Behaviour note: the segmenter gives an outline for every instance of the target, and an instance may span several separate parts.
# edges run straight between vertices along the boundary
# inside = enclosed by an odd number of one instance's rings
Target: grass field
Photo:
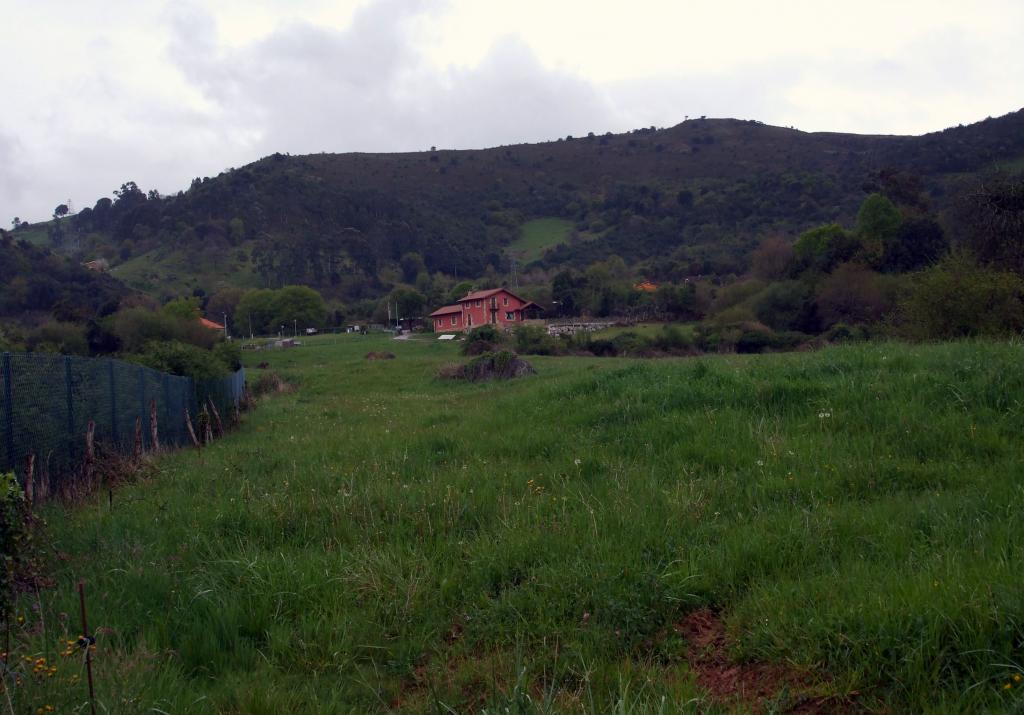
[[[159,248],[130,259],[112,268],[110,273],[129,286],[145,292],[170,298],[191,293],[194,288],[202,288],[211,295],[218,288],[228,285],[246,288],[260,287],[259,278],[253,271],[249,260],[240,263],[234,256],[241,250],[248,254],[252,242],[246,242],[237,247],[222,252],[220,265],[209,264],[209,255],[199,259],[186,255],[184,251]]]
[[[624,326],[614,326],[597,331],[593,333],[594,338],[607,339],[611,339],[623,333],[631,332],[644,337],[651,338],[655,337],[661,333],[665,327],[671,325],[680,328],[686,335],[693,335],[693,325],[689,324],[654,322],[647,323],[638,323],[634,325]]]
[[[554,218],[533,219],[523,224],[520,237],[506,248],[506,252],[514,256],[524,265],[540,259],[546,251],[566,241],[572,228],[572,222],[562,219]]]
[[[538,375],[511,383],[471,385],[435,381],[437,366],[455,358],[455,347],[434,341],[387,341],[382,337],[341,336],[290,351],[250,355],[293,381],[296,391],[267,398],[236,433],[203,451],[164,456],[151,477],[77,508],[45,511],[54,548],[54,586],[22,602],[13,655],[58,661],[53,677],[26,676],[16,712],[53,704],[59,712],[80,712],[84,693],[79,662],[55,655],[77,632],[76,579],[88,584],[101,712],[210,713],[354,712],[743,712],[743,702],[711,699],[692,664],[693,645],[678,624],[706,608],[726,625],[729,662],[776,664],[802,676],[800,690],[782,688],[765,709],[784,712],[808,695],[877,712],[1018,712],[1024,703],[1014,679],[1024,664],[1022,405],[1021,344],[857,345],[801,354],[668,360],[535,358]],[[391,350],[397,360],[368,362],[368,350]]]

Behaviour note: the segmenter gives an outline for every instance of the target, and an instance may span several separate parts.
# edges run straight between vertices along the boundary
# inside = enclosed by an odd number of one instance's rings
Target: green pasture
[[[672,626],[700,607],[715,609],[728,627],[731,660],[779,664],[804,676],[803,691],[781,690],[765,707],[783,713],[808,696],[880,713],[1019,712],[1024,705],[1016,679],[1024,665],[1024,486],[1022,422],[1024,348],[1019,343],[877,344],[835,347],[813,353],[655,360],[531,358],[539,374],[504,384],[461,384],[434,379],[439,365],[458,359],[455,344],[346,335],[313,339],[303,348],[247,354],[249,365],[266,362],[296,389],[264,398],[237,431],[209,448],[162,455],[141,479],[72,508],[46,507],[51,586],[22,598],[12,636],[12,659],[46,658],[58,671],[40,675],[26,665],[12,708],[23,714],[48,704],[63,712],[84,711],[81,659],[58,654],[78,634],[76,582],[85,579],[97,642],[95,666],[100,713],[534,713],[744,712],[743,701],[712,702],[686,665],[687,644]],[[395,360],[366,361],[369,350],[394,352]]]
[[[516,257],[524,265],[540,259],[546,251],[566,241],[572,228],[572,222],[563,219],[553,218],[544,218],[527,221],[522,225],[520,237],[506,248],[506,252]]]

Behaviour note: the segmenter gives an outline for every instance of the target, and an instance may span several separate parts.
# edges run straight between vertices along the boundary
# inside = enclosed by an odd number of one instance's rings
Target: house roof
[[[218,323],[209,320],[205,318],[200,317],[199,320],[200,324],[207,328],[215,330],[223,330],[224,326]]]
[[[447,314],[460,313],[462,312],[462,307],[459,305],[450,305],[442,307],[430,314],[430,317],[442,316]]]
[[[635,285],[634,288],[639,291],[644,292],[653,292],[657,290],[657,285],[649,281],[645,281]]]
[[[458,300],[460,303],[465,301],[478,300],[484,299],[503,292],[521,301],[526,302],[526,301],[506,288],[498,288],[473,292]]]
[[[545,309],[534,302],[530,301],[521,306],[521,310],[525,310],[529,308],[535,308],[542,311]]]

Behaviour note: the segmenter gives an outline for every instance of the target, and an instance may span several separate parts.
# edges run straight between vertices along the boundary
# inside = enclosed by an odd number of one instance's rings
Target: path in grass
[[[678,625],[703,608],[721,614],[732,661],[784,665],[806,689],[778,692],[770,705],[782,711],[808,702],[846,702],[891,712],[1010,711],[1017,701],[1013,665],[1023,663],[1024,617],[1019,568],[1024,540],[1021,417],[1024,389],[1020,345],[991,344],[847,346],[810,354],[647,361],[532,357],[539,375],[508,384],[468,385],[434,380],[438,366],[455,358],[455,345],[345,336],[312,341],[309,348],[253,355],[297,384],[297,391],[265,401],[237,433],[202,452],[163,457],[153,478],[118,490],[112,510],[104,499],[72,510],[47,512],[55,549],[68,557],[54,562],[56,586],[43,594],[45,623],[26,600],[15,640],[19,654],[42,655],[76,633],[74,582],[86,577],[100,643],[96,667],[101,697],[111,712],[470,712],[624,712],[729,711],[730,702],[711,699],[687,663],[693,645]],[[31,686],[26,699],[70,709],[82,696],[66,682],[75,667],[64,661],[58,674]],[[396,360],[366,361],[370,349],[395,352]]]

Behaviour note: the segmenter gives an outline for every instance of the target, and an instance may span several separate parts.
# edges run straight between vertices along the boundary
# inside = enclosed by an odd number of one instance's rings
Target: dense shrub
[[[485,352],[491,352],[504,342],[504,337],[501,332],[491,325],[483,325],[472,330],[467,333],[460,348],[463,355],[479,355]]]
[[[545,355],[556,355],[564,353],[564,345],[562,341],[548,334],[544,328],[533,326],[518,326],[514,332],[514,340],[515,350],[520,354]]]
[[[116,337],[124,351],[131,353],[141,352],[149,343],[164,341],[174,341],[186,343],[205,349],[211,349],[222,336],[218,331],[210,330],[199,323],[198,315],[188,318],[179,317],[173,311],[153,311],[141,306],[120,311],[114,315],[110,323],[110,331]]]
[[[1003,336],[1021,332],[1024,328],[1024,279],[1011,272],[984,267],[968,252],[956,252],[917,276],[913,287],[901,306],[901,328],[906,336],[917,339],[948,339],[970,336]]]
[[[840,266],[822,281],[818,289],[816,300],[818,312],[825,326],[830,326],[838,322],[856,323],[869,323],[878,321],[893,307],[891,297],[887,295],[880,275],[862,265],[849,263]]]
[[[170,374],[192,377],[196,379],[207,379],[220,377],[236,369],[230,360],[232,356],[231,351],[216,351],[205,350],[194,345],[173,340],[169,341],[148,343],[141,352],[125,356],[125,359]]]
[[[799,330],[812,333],[817,327],[817,317],[811,289],[806,283],[799,281],[782,281],[770,285],[753,299],[753,311],[759,321],[776,330]]]
[[[25,337],[25,347],[30,351],[58,353],[69,355],[88,355],[90,351],[85,326],[80,324],[64,322],[49,322],[27,333]]]

